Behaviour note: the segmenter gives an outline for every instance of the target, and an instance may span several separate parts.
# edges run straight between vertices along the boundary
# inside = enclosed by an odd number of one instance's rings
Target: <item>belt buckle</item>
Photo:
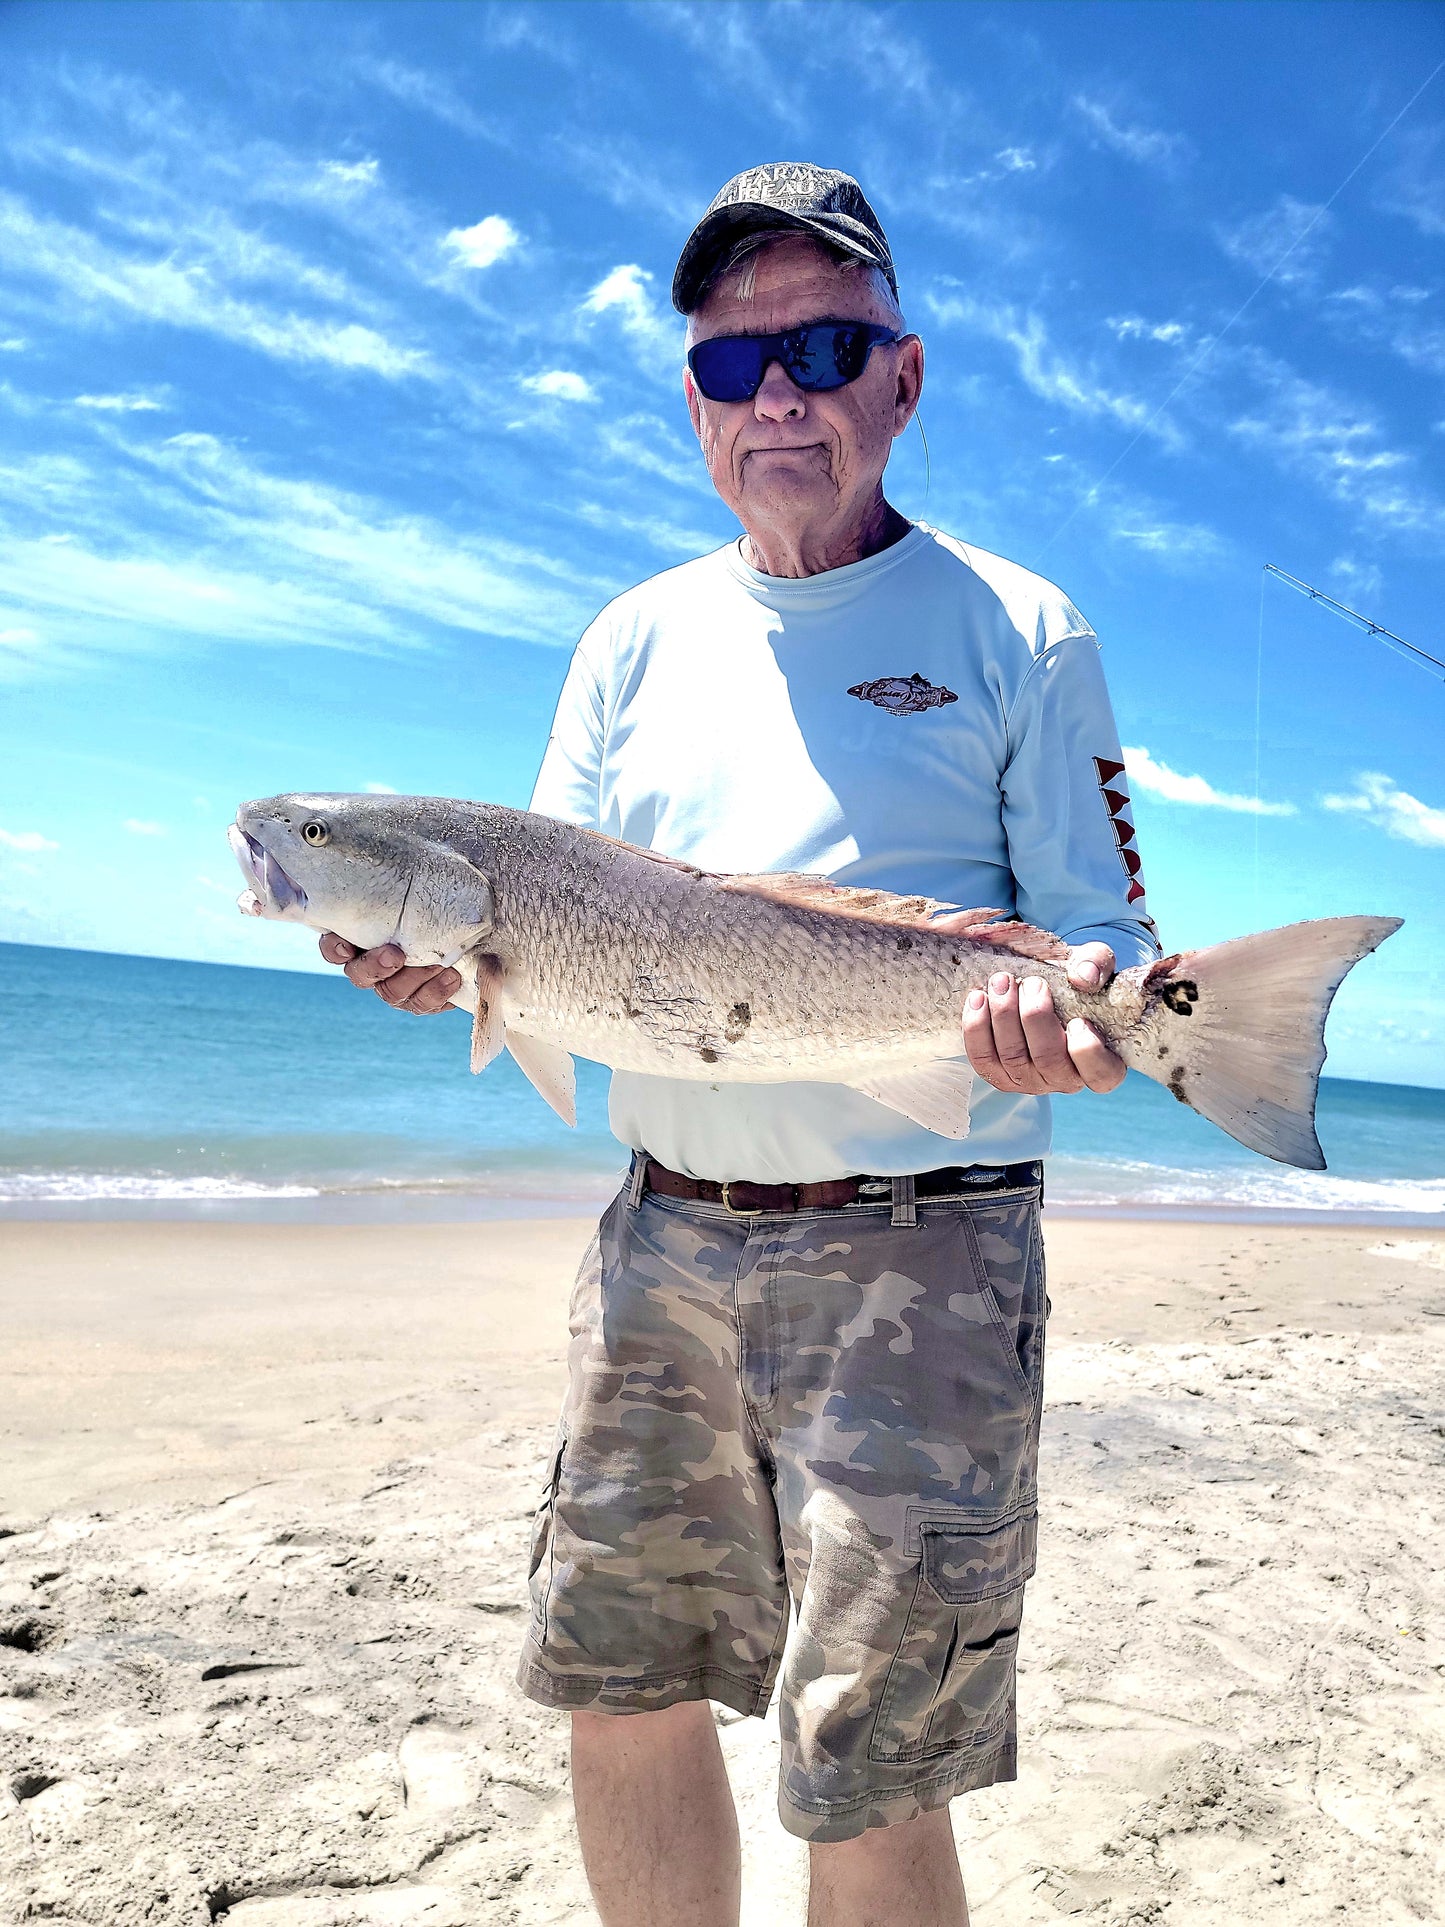
[[[730,1197],[731,1181],[724,1181],[721,1186],[722,1202],[730,1214],[742,1218],[749,1218],[766,1214],[764,1207],[745,1208],[734,1205]]]

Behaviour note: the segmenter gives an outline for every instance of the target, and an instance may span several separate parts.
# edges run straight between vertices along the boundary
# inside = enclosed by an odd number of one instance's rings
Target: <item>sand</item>
[[[588,1225],[553,1222],[342,1228],[176,1223],[0,1224],[0,1927],[41,1919],[67,1927],[459,1927],[592,1921],[570,1825],[563,1721],[522,1701],[510,1682],[524,1611],[524,1542],[560,1388],[566,1292]],[[1028,1927],[1065,1918],[1095,1927],[1300,1927],[1445,1919],[1445,1368],[1445,1238],[1405,1231],[1054,1221],[1040,1571],[1030,1590],[1021,1665],[1021,1779],[952,1808],[978,1927]],[[744,1819],[748,1927],[803,1922],[804,1854],[774,1819],[775,1725],[722,1715],[722,1739]]]

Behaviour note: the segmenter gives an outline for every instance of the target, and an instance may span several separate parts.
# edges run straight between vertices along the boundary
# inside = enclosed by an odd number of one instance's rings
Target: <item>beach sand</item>
[[[68,1927],[443,1927],[592,1921],[570,1823],[563,1720],[523,1701],[511,1681],[524,1614],[527,1531],[561,1387],[567,1287],[590,1226],[564,1219],[448,1226],[331,1227],[182,1223],[0,1223],[0,1927],[41,1918]],[[1030,1590],[1021,1656],[1021,1779],[953,1805],[977,1927],[1028,1927],[1065,1918],[1094,1927],[1300,1927],[1445,1919],[1445,1239],[1416,1231],[1050,1220],[1050,1360],[1039,1573]],[[774,1818],[775,1722],[719,1717],[745,1830],[747,1927],[803,1922],[804,1854]]]

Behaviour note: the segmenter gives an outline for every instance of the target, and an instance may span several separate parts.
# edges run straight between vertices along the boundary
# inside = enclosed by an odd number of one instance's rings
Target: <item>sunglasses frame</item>
[[[725,403],[749,402],[754,400],[773,361],[779,362],[790,380],[805,393],[827,392],[849,385],[866,371],[873,350],[877,345],[894,344],[905,338],[903,333],[880,324],[847,318],[822,317],[782,331],[716,336],[695,345],[687,354],[687,363],[699,392],[711,401]],[[849,330],[867,337],[863,361],[856,375],[823,381],[799,380],[795,365],[800,348],[788,346],[815,329]],[[697,357],[716,343],[746,342],[760,346],[761,354],[758,376],[752,388],[738,395],[716,395],[709,390],[698,368]],[[836,346],[833,358],[834,372],[838,374]]]

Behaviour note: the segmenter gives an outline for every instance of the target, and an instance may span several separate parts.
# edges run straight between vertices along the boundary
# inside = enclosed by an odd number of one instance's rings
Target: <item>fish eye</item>
[[[327,825],[319,819],[312,819],[302,824],[301,835],[309,845],[317,846],[325,844],[329,837],[329,830]]]

